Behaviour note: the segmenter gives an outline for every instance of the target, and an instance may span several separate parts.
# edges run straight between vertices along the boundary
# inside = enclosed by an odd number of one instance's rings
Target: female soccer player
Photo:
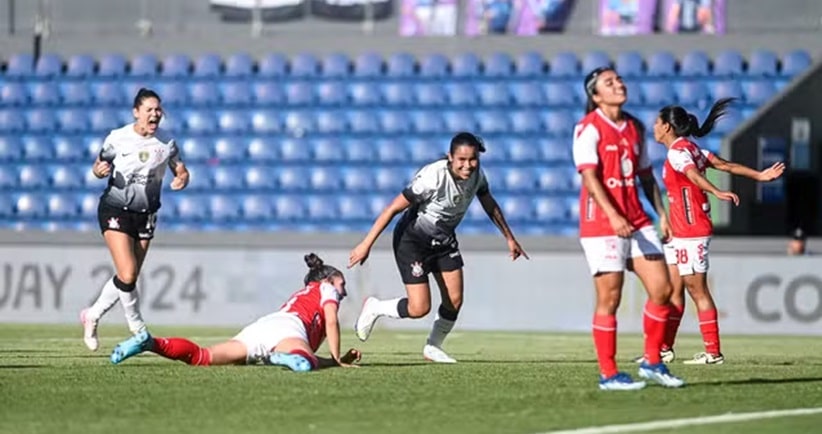
[[[763,171],[757,171],[742,165],[727,161],[691,142],[688,137],[702,137],[708,134],[733,100],[729,98],[717,101],[700,127],[697,117],[678,106],[668,106],[661,109],[654,125],[654,139],[669,149],[663,170],[663,178],[667,191],[673,238],[665,245],[665,255],[673,285],[672,310],[668,323],[663,351],[668,353],[673,361],[673,346],[684,309],[684,289],[687,289],[697,308],[700,328],[706,351],[697,354],[685,364],[720,364],[725,361],[720,349],[717,310],[707,284],[707,273],[709,266],[709,245],[713,229],[710,214],[710,204],[705,192],[709,192],[718,198],[738,204],[739,199],[734,193],[720,190],[704,177],[706,169],[711,168],[765,182],[779,178],[785,169],[785,164],[778,162]]]
[[[486,150],[479,137],[463,131],[452,138],[447,157],[422,167],[408,186],[379,215],[364,240],[350,252],[349,268],[365,262],[375,241],[396,215],[405,211],[393,233],[393,249],[396,263],[407,292],[407,297],[383,300],[372,297],[366,299],[354,328],[360,340],[367,340],[377,319],[383,316],[394,318],[421,318],[431,310],[429,273],[433,274],[440,290],[442,303],[422,355],[432,362],[451,363],[457,362],[440,348],[455,324],[463,299],[463,263],[455,232],[473,198],[477,196],[485,211],[506,238],[511,258],[515,260],[521,256],[528,257],[513,235],[505,220],[502,211],[491,194],[484,174],[480,167],[479,154]]]
[[[645,287],[649,297],[644,310],[645,352],[651,356],[639,366],[639,376],[669,387],[681,387],[685,382],[670,374],[660,357],[672,290],[659,237],[639,200],[635,179],[638,175],[646,196],[655,207],[660,217],[660,227],[667,237],[670,231],[659,190],[652,173],[641,123],[621,109],[627,100],[627,91],[619,75],[612,68],[598,68],[586,75],[584,85],[588,98],[587,114],[575,128],[573,148],[574,161],[583,183],[580,196],[580,241],[592,274],[596,291],[596,305],[593,323],[593,336],[601,373],[599,388],[605,390],[635,390],[645,387],[645,382],[633,380],[629,374],[619,372],[615,361],[616,345],[616,310],[620,304],[625,268],[635,272]]]
[[[325,264],[317,255],[312,253],[303,257],[310,270],[304,278],[304,288],[294,293],[277,312],[264,316],[246,327],[230,340],[205,348],[183,338],[152,338],[145,330],[119,344],[110,355],[112,363],[117,364],[130,357],[146,351],[150,351],[167,358],[198,366],[263,363],[286,366],[295,371],[303,372],[330,366],[352,367],[352,363],[360,361],[360,352],[352,348],[345,355],[340,356],[340,336],[338,318],[338,305],[346,295],[346,282],[341,270]],[[327,336],[331,359],[318,357],[314,354]]]
[[[122,304],[130,331],[134,334],[144,331],[146,327],[139,310],[138,297],[135,285],[155,230],[157,211],[160,207],[160,194],[167,165],[175,175],[170,185],[173,190],[180,190],[186,187],[189,181],[189,173],[179,156],[179,152],[174,140],[165,132],[158,127],[163,115],[160,97],[152,90],[141,88],[134,98],[133,111],[135,122],[114,130],[106,137],[102,148],[92,168],[93,174],[98,178],[108,177],[108,184],[99,201],[98,216],[101,231],[112,256],[117,273],[104,286],[96,301],[80,315],[84,330],[84,342],[91,351],[98,349],[97,324],[100,318],[119,300]]]

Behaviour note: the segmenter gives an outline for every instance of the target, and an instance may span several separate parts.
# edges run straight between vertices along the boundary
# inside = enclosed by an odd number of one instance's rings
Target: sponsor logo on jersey
[[[411,264],[411,273],[413,277],[419,277],[423,275],[424,274],[424,270],[421,262],[415,262]]]

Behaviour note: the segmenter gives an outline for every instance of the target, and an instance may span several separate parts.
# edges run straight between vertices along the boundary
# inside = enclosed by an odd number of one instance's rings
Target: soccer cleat
[[[673,375],[669,372],[667,366],[663,363],[652,365],[643,362],[639,368],[638,375],[642,378],[649,380],[668,388],[678,388],[684,386],[684,380]]]
[[[441,349],[433,345],[425,344],[423,351],[423,355],[426,360],[437,363],[445,363],[450,364],[457,363],[457,361],[451,357]]]
[[[694,355],[693,359],[683,361],[684,364],[693,365],[697,365],[724,364],[724,356],[720,353],[716,355],[704,352],[702,352]]]
[[[369,337],[377,320],[380,316],[375,309],[375,305],[379,300],[374,297],[369,297],[364,301],[362,309],[354,325],[354,329],[357,336],[362,342],[366,341]]]
[[[626,373],[620,372],[608,378],[601,378],[599,382],[599,390],[618,390],[622,391],[635,390],[639,390],[646,387],[646,382],[642,381],[634,381],[630,375]]]
[[[284,366],[296,372],[307,372],[312,370],[312,366],[309,360],[302,356],[297,354],[284,353],[280,352],[275,352],[269,355],[268,362],[272,365]]]
[[[660,358],[663,363],[670,363],[674,361],[676,357],[673,348],[668,348],[670,349],[665,349],[660,351]],[[645,362],[645,358],[643,354],[642,356],[635,357],[632,361],[635,363],[640,364]]]
[[[152,337],[145,329],[122,342],[115,347],[111,354],[110,359],[113,364],[118,364],[130,357],[141,353],[148,350],[152,342]]]
[[[86,346],[92,351],[96,351],[99,347],[99,343],[97,335],[97,321],[93,321],[87,318],[87,313],[88,309],[83,309],[80,314],[80,320],[84,331],[83,340]]]

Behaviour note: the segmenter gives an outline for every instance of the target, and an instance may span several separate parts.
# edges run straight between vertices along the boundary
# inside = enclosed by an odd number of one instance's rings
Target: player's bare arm
[[[722,200],[734,202],[735,206],[739,204],[739,199],[737,195],[731,192],[721,190],[718,188],[701,174],[697,169],[692,167],[688,169],[685,173],[689,180],[699,187],[699,188],[712,194]]]
[[[111,172],[111,165],[109,162],[101,160],[99,156],[98,156],[93,164],[92,168],[92,172],[94,176],[100,179],[107,177]]]
[[[326,331],[327,343],[331,357],[330,361],[333,362],[333,366],[352,367],[351,363],[342,359],[340,353],[340,334],[338,318],[338,305],[335,303],[327,303],[323,308],[325,314],[326,324]]]
[[[639,175],[639,176],[643,191],[646,197],[652,204],[659,218],[660,229],[663,236],[663,240],[667,240],[672,237],[672,233],[661,194],[661,191],[652,171],[649,170]]]
[[[410,206],[410,202],[403,194],[399,194],[393,200],[380,214],[375,221],[371,229],[361,243],[356,246],[350,253],[348,268],[352,268],[355,265],[365,263],[370,253],[371,248],[381,234],[396,215],[402,212]]]
[[[717,155],[713,154],[709,161],[714,169],[726,172],[735,175],[743,176],[752,179],[762,182],[766,182],[774,180],[780,177],[783,173],[786,167],[783,162],[778,162],[766,169],[758,171],[741,164],[735,163],[724,159]]]
[[[508,243],[512,259],[515,260],[520,256],[524,256],[526,259],[530,259],[526,252],[521,247],[509,227],[502,211],[497,202],[491,193],[477,196],[484,210],[488,216],[501,232],[506,239]]]

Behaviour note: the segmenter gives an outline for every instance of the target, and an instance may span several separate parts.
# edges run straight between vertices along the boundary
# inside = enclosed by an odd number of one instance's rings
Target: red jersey
[[[663,180],[667,190],[670,220],[673,236],[680,238],[687,238],[706,237],[712,235],[712,223],[710,215],[710,203],[705,192],[690,180],[685,173],[689,168],[695,168],[704,176],[706,169],[711,166],[712,155],[709,151],[700,149],[697,145],[684,138],[679,138],[670,146],[663,168]]]
[[[628,120],[619,125],[607,118],[598,108],[587,115],[575,126],[573,149],[574,162],[579,172],[591,168],[596,169],[596,175],[603,185],[610,201],[635,229],[653,224],[642,206],[638,196],[636,177],[652,170],[644,139],[636,122]],[[598,206],[587,190],[583,187],[580,194],[580,231],[580,237],[594,237],[615,235],[608,218]]]
[[[339,294],[333,286],[327,283],[310,282],[305,288],[294,293],[289,299],[281,308],[279,312],[287,312],[296,315],[304,325],[308,339],[308,344],[315,353],[326,337],[324,305],[331,303],[338,305],[340,300]]]

